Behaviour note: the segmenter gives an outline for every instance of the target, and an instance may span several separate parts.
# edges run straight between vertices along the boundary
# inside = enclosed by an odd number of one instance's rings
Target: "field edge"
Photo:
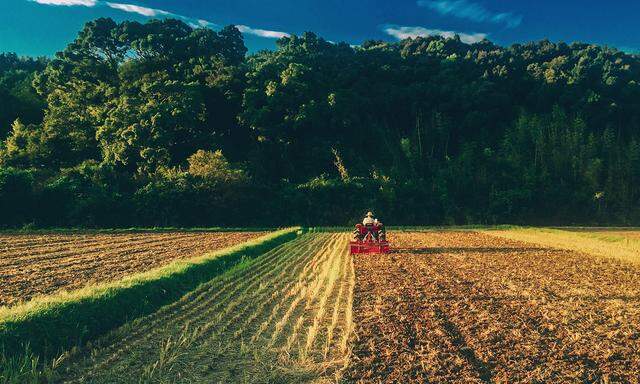
[[[572,227],[514,227],[512,228],[494,230],[490,229],[478,231],[488,235],[505,239],[546,246],[562,250],[578,252],[592,256],[619,260],[625,262],[640,263],[640,241],[610,234],[586,231],[582,232],[571,231]]]
[[[34,299],[26,303],[11,307],[0,308],[0,349],[4,360],[24,355],[27,345],[32,354],[44,359],[54,357],[66,350],[87,342],[127,322],[150,313],[179,298],[190,290],[249,258],[253,258],[298,236],[302,231],[302,227],[292,227],[277,231],[244,243],[186,260],[177,260],[164,266],[130,276],[120,280],[86,287],[70,292],[65,292]]]

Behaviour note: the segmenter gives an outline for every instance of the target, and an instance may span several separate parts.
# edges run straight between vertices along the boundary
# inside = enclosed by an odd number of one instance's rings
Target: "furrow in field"
[[[193,343],[194,355],[189,357],[192,369],[199,369],[206,361],[213,346],[221,340],[245,340],[244,335],[251,332],[251,330],[259,325],[254,322],[264,317],[267,309],[281,300],[281,294],[293,285],[292,277],[296,277],[302,268],[312,261],[316,253],[307,250],[294,269],[285,269],[277,277],[263,283],[264,289],[259,290],[254,293],[244,294],[238,296],[236,305],[230,304],[225,311],[219,315],[215,332],[208,332],[208,337],[204,340],[197,340]],[[327,239],[321,248],[324,249],[332,246],[333,242]],[[230,317],[237,305],[242,305],[242,309]],[[247,320],[241,321],[244,317]]]
[[[477,383],[482,382],[477,370],[470,361],[456,353],[457,347],[438,320],[437,314],[427,297],[438,293],[438,287],[432,284],[433,276],[427,274],[417,279],[411,275],[410,269],[415,265],[413,256],[402,253],[379,256],[359,255],[355,257],[356,282],[353,304],[356,328],[351,362],[346,374],[348,381],[367,383],[392,382],[418,383],[423,382],[460,382]],[[398,247],[403,245],[396,237],[393,244]]]
[[[129,339],[133,339],[139,335],[155,328],[156,322],[166,322],[178,316],[183,317],[189,313],[193,307],[206,305],[210,301],[215,300],[224,293],[235,286],[238,281],[242,279],[245,281],[254,280],[259,273],[270,267],[269,263],[274,258],[278,257],[278,252],[294,246],[295,241],[276,248],[258,258],[253,265],[252,274],[244,275],[239,273],[226,275],[212,281],[211,285],[208,284],[186,295],[178,302],[173,305],[169,305],[164,307],[154,314],[148,316],[135,321],[135,326],[131,326],[132,329],[121,330],[124,335],[119,344],[126,345]],[[245,269],[241,265],[240,269]]]
[[[118,243],[85,252],[76,250],[79,254],[66,256],[60,259],[54,259],[43,262],[26,263],[13,270],[4,271],[4,284],[0,286],[0,305],[4,301],[8,303],[28,299],[36,295],[48,294],[62,288],[73,289],[81,287],[92,281],[104,281],[122,277],[135,272],[148,270],[165,264],[177,259],[191,257],[228,246],[257,237],[260,233],[215,233],[202,235],[189,233],[177,238],[169,237],[151,237],[147,239],[139,239],[135,242],[122,244]],[[38,281],[37,285],[32,283]]]
[[[76,236],[70,236],[63,238],[42,238],[36,241],[26,241],[22,242],[16,238],[13,241],[9,240],[3,241],[0,245],[0,253],[4,259],[4,255],[11,255],[18,256],[24,254],[37,254],[50,249],[62,250],[69,247],[70,244],[79,245],[94,244],[99,242],[98,237],[91,237],[83,235],[78,235]]]
[[[471,248],[461,254],[445,252],[445,257],[422,258],[411,261],[419,268],[407,268],[408,273],[417,281],[425,281],[425,276],[429,276],[431,286],[435,287],[434,296],[422,310],[431,311],[436,322],[445,332],[446,337],[450,339],[460,357],[468,361],[476,370],[481,381],[504,380],[494,366],[499,365],[503,368],[517,361],[507,353],[500,353],[503,357],[498,365],[496,355],[482,345],[491,345],[494,350],[508,350],[521,341],[522,333],[527,334],[530,343],[537,345],[544,345],[548,343],[548,335],[541,335],[530,323],[517,320],[522,318],[517,307],[510,307],[506,301],[492,300],[500,295],[505,287],[499,286],[497,291],[487,291],[485,282],[493,280],[499,282],[505,280],[495,277],[501,273],[500,266],[494,264],[481,274],[473,275],[465,272],[480,266],[485,258]],[[492,327],[496,324],[504,324],[510,322],[513,326],[513,331]],[[546,360],[538,354],[529,358],[539,362]],[[485,297],[490,299],[477,303],[475,297]],[[452,302],[451,298],[461,298]],[[491,258],[493,264],[496,258]]]
[[[239,274],[230,280],[224,275],[186,295],[176,303],[164,307],[157,312],[123,327],[114,333],[112,339],[108,340],[110,346],[100,351],[102,356],[108,356],[103,362],[97,361],[93,363],[98,370],[104,364],[108,364],[119,357],[125,352],[133,347],[138,337],[148,338],[159,332],[163,324],[180,321],[188,317],[192,312],[196,311],[212,302],[233,288],[240,289],[234,284],[245,275]],[[277,256],[278,250],[292,247],[295,241],[276,248],[257,259],[260,264]]]
[[[305,358],[315,352],[317,352],[322,349],[314,349],[315,340],[322,339],[322,326],[324,325],[325,315],[328,311],[328,307],[337,296],[340,284],[339,280],[344,270],[345,263],[343,261],[346,257],[344,247],[336,247],[331,267],[324,283],[324,288],[321,288],[322,295],[317,299],[315,303],[311,303],[307,308],[305,323],[302,328],[307,331],[301,334],[302,338],[301,342],[305,342],[302,350],[302,354]]]
[[[167,241],[167,239],[179,239],[192,238],[198,235],[190,234],[185,234],[174,237],[168,237],[161,235],[153,235],[141,237],[137,236],[130,236],[122,237],[112,240],[107,243],[101,239],[95,243],[90,243],[79,247],[71,246],[60,249],[54,248],[55,249],[48,248],[46,244],[40,249],[35,252],[24,253],[20,251],[3,253],[3,261],[0,266],[4,268],[15,267],[37,263],[44,266],[45,262],[51,261],[55,262],[54,266],[63,260],[80,255],[99,255],[100,253],[114,249],[124,251],[119,247],[124,244],[130,249],[134,249],[140,246],[152,244]]]
[[[69,271],[68,275],[72,275],[77,273],[86,274],[87,272],[97,268],[105,267],[115,272],[151,265],[156,265],[157,261],[166,259],[167,254],[175,253],[179,249],[180,255],[190,256],[199,250],[203,253],[215,250],[217,246],[223,243],[223,241],[211,241],[207,239],[187,237],[176,239],[169,239],[148,244],[144,247],[136,246],[130,246],[114,249],[112,254],[103,252],[93,256],[77,255],[79,256],[67,262],[52,264],[54,271],[44,274],[44,278],[50,275],[57,275],[61,272]],[[44,268],[38,267],[36,271]]]
[[[141,324],[146,331],[142,334],[143,338],[137,339],[129,337],[116,343],[125,347],[112,352],[106,360],[96,363],[93,370],[97,371],[117,360],[123,353],[145,344],[153,349],[157,344],[149,341],[157,335],[161,335],[173,325],[184,322],[190,324],[192,328],[197,327],[199,322],[211,321],[210,313],[221,308],[233,297],[254,287],[265,274],[272,274],[278,271],[278,267],[281,262],[287,262],[297,254],[305,252],[306,248],[312,246],[314,242],[301,246],[304,240],[297,240],[275,249],[270,254],[274,256],[269,262],[260,266],[259,272],[250,277],[249,272],[254,273],[253,266],[241,269],[237,275],[237,279],[220,279],[211,286],[208,284],[199,289],[195,294],[188,295],[179,302],[172,306],[170,311],[162,309],[164,313],[159,313],[136,323]],[[263,257],[269,255],[264,255],[259,258],[261,262]],[[281,257],[283,254],[291,257]],[[295,251],[289,253],[290,248]],[[219,284],[223,284],[222,289]],[[295,250],[297,245],[299,249]]]
[[[345,252],[340,278],[339,283],[338,281],[339,288],[335,296],[330,301],[330,319],[327,320],[327,325],[322,336],[325,341],[321,347],[317,348],[318,351],[322,351],[323,360],[328,360],[330,351],[339,348],[338,340],[334,344],[334,334],[340,335],[341,330],[339,322],[344,313],[342,303],[345,298],[345,292],[349,291],[350,277],[350,269],[351,257]]]
[[[576,294],[586,297],[590,296],[601,298],[610,295],[615,297],[634,296],[640,296],[640,288],[634,283],[640,280],[640,270],[632,264],[614,259],[600,258],[584,254],[523,243],[516,241],[498,238],[483,234],[475,233],[469,233],[466,237],[475,243],[484,242],[485,247],[477,247],[477,252],[468,252],[472,255],[482,255],[494,249],[502,249],[502,252],[496,252],[494,257],[474,257],[490,273],[500,272],[507,268],[515,274],[508,284],[528,283],[534,286],[541,286],[540,281],[549,294],[557,298],[567,298]],[[616,270],[615,280],[603,281],[607,274],[602,274],[603,270],[611,270],[612,268]],[[435,241],[439,244],[447,241],[442,238],[443,234],[434,234]],[[518,294],[519,290],[509,290],[514,294]],[[505,255],[501,256],[504,250],[509,252]],[[572,279],[570,284],[566,279]],[[532,258],[533,253],[538,256]],[[508,281],[502,278],[502,282]]]
[[[169,237],[178,235],[191,234],[186,232],[173,232],[171,233],[132,233],[78,234],[52,235],[33,238],[32,235],[10,235],[7,239],[0,247],[0,254],[13,256],[45,254],[64,250],[79,246],[83,246],[102,243],[106,241],[111,242],[124,241],[139,238],[157,236]],[[24,241],[20,241],[20,237],[28,237]]]
[[[32,246],[41,246],[46,243],[57,244],[67,242],[72,242],[76,238],[83,237],[84,238],[90,235],[73,235],[42,235],[38,236],[21,234],[15,234],[13,235],[5,235],[0,238],[0,249],[16,249],[23,248],[27,249]]]
[[[110,337],[103,340],[105,347],[95,350],[95,357],[76,367],[74,377],[77,383],[89,381],[97,383],[118,382],[135,377],[147,382],[268,382],[277,381],[298,382],[309,375],[319,377],[337,364],[323,359],[329,355],[342,362],[349,360],[336,352],[324,353],[325,345],[337,350],[349,336],[341,334],[351,329],[349,311],[342,307],[351,302],[353,271],[350,257],[345,253],[345,235],[310,234],[292,242],[270,255],[264,255],[244,267],[235,269],[181,299],[178,303],[164,308],[156,314],[127,325]],[[276,325],[284,318],[286,332],[291,329],[291,322],[300,323],[291,352],[299,357],[289,361],[288,378],[284,379],[279,368],[265,362],[273,359],[286,364],[281,348],[288,339],[285,334],[274,337],[279,340],[277,348],[269,344],[275,333],[284,331]],[[289,370],[304,367],[304,376],[291,376]],[[294,316],[303,317],[302,321],[289,317],[295,312]],[[329,333],[333,334],[332,341],[328,340]],[[112,343],[126,346],[113,347]],[[302,359],[306,353],[310,359]]]
[[[417,261],[419,268],[408,270],[408,274],[414,279],[424,279],[425,275],[432,277],[429,288],[423,288],[423,292],[427,295],[434,294],[438,297],[467,297],[471,299],[460,302],[453,302],[449,299],[435,299],[429,300],[429,305],[419,309],[429,313],[437,327],[443,331],[443,337],[447,338],[453,351],[462,359],[472,366],[476,373],[477,379],[483,382],[491,382],[495,379],[493,370],[493,360],[480,349],[475,348],[474,336],[482,337],[487,336],[486,331],[494,322],[498,323],[505,320],[504,310],[494,303],[478,306],[473,301],[473,296],[478,293],[477,287],[469,287],[474,284],[451,272],[450,267],[443,271],[441,267],[448,268],[436,262],[424,263]],[[489,335],[496,346],[511,344],[514,340],[513,335],[508,332],[496,331]]]
[[[126,246],[122,248],[112,249],[108,246],[90,249],[85,252],[81,250],[75,250],[67,252],[60,258],[47,256],[43,259],[27,262],[21,259],[18,266],[12,269],[8,266],[0,268],[3,274],[3,283],[0,287],[0,300],[4,299],[6,303],[28,300],[34,296],[52,293],[61,288],[71,289],[80,287],[90,282],[98,273],[89,273],[93,270],[98,270],[100,275],[105,275],[101,280],[117,277],[122,272],[136,271],[136,267],[130,265],[131,256],[137,252],[143,252],[145,246],[162,247],[167,244],[161,239],[145,239]],[[109,268],[114,265],[119,268]],[[38,284],[34,284],[37,280]]]
[[[63,270],[85,261],[104,262],[116,260],[120,258],[131,259],[137,254],[145,252],[151,255],[158,253],[166,254],[175,251],[172,246],[178,245],[190,249],[197,248],[199,244],[206,244],[211,241],[206,237],[188,234],[183,236],[173,237],[155,236],[130,240],[126,239],[119,239],[119,241],[95,247],[88,247],[70,250],[53,254],[47,254],[42,257],[37,257],[32,260],[14,259],[17,264],[12,265],[20,272],[27,272],[35,270]],[[225,241],[221,237],[219,242]],[[188,249],[183,251],[188,254]]]
[[[517,278],[517,273],[509,276],[512,288],[520,287],[528,295],[519,297],[505,295],[505,290],[501,283],[507,276],[501,274],[507,271],[501,268],[497,257],[492,258],[495,263],[487,269],[481,257],[471,253],[465,259],[457,258],[458,271],[448,270],[438,263],[434,263],[435,267],[449,279],[457,282],[457,296],[472,298],[461,303],[457,303],[457,307],[443,306],[443,312],[472,349],[492,365],[496,367],[493,374],[497,380],[526,380],[526,376],[517,376],[518,373],[524,373],[536,365],[547,366],[544,380],[577,380],[577,375],[594,378],[602,376],[595,370],[581,371],[590,367],[576,365],[576,360],[569,356],[576,356],[574,348],[563,342],[563,337],[540,323],[543,308],[539,304],[553,299],[545,285],[547,279],[527,282],[521,280],[514,283]],[[524,345],[529,348],[526,356],[519,356],[519,349]],[[493,329],[492,335],[482,331],[484,329]],[[564,376],[568,372],[576,373],[573,377]],[[482,270],[481,275],[467,271]],[[509,324],[508,328],[495,326]],[[490,342],[492,347],[487,349]],[[498,299],[505,296],[505,300]],[[547,324],[553,326],[553,322]]]
[[[283,314],[277,318],[278,320],[275,324],[273,331],[270,335],[269,348],[275,347],[280,339],[286,343],[287,337],[282,337],[285,328],[289,329],[291,325],[289,321],[295,311],[300,311],[299,305],[304,303],[304,299],[311,288],[313,283],[317,280],[319,274],[323,271],[331,252],[330,250],[322,250],[314,259],[315,263],[310,266],[309,270],[299,276],[296,282],[290,290],[286,294],[284,300],[292,299],[288,306]],[[336,241],[334,237],[334,242]]]
[[[310,357],[319,357],[319,359],[310,359],[306,356],[303,344],[294,351],[284,351],[279,348],[274,348],[269,344],[270,339],[269,334],[260,335],[265,329],[264,324],[271,324],[274,320],[274,315],[286,309],[287,298],[281,297],[278,302],[270,301],[269,305],[273,305],[271,312],[262,324],[252,321],[257,317],[253,316],[245,322],[239,323],[235,320],[243,317],[244,313],[236,315],[225,323],[218,332],[214,335],[204,344],[194,344],[191,348],[201,355],[198,359],[188,359],[193,362],[188,371],[204,367],[218,373],[234,361],[244,361],[245,367],[249,358],[252,371],[261,364],[252,354],[266,356],[268,361],[278,360],[278,365],[292,369],[296,366],[314,366],[313,370],[315,375],[323,375],[329,367],[336,366],[332,363],[323,361],[322,348],[309,354]],[[336,254],[335,249],[344,250],[344,236],[334,236],[328,249],[322,249],[315,253],[314,259],[321,262],[322,268],[318,269],[305,267],[308,273],[312,273],[311,277],[324,271],[324,265],[329,264],[335,265],[336,255],[344,255],[344,251]],[[240,337],[245,347],[227,349],[224,357],[220,356],[215,364],[206,363],[211,359],[211,355],[220,345],[221,340],[236,339]],[[287,273],[289,282],[285,288],[276,287],[275,292],[287,292],[286,296],[292,296],[289,287],[298,286],[301,280],[312,286],[318,278],[296,278],[297,273]],[[263,296],[255,300],[251,297],[241,297],[250,303],[255,303],[267,299]],[[254,309],[249,303],[249,313],[258,310],[263,314],[265,305],[258,305],[258,309]],[[307,328],[302,328],[299,333],[300,337],[308,336]],[[250,374],[246,375],[243,380],[260,381]],[[215,379],[210,377],[211,382],[217,382],[221,380],[220,376],[214,375]],[[250,335],[257,330],[250,339],[245,339],[243,335]],[[293,378],[284,381],[299,381]],[[206,376],[206,371],[199,374]],[[272,293],[271,298],[278,296]],[[272,364],[272,370],[276,368]]]
[[[208,247],[226,243],[227,236],[221,233],[173,233],[171,234],[155,234],[140,236],[125,235],[108,242],[102,237],[95,244],[91,243],[82,247],[70,246],[63,249],[49,248],[44,247],[41,254],[2,254],[4,261],[0,266],[4,268],[13,267],[27,268],[31,266],[42,269],[51,268],[61,269],[66,266],[65,261],[70,260],[74,263],[81,258],[96,260],[112,258],[116,255],[128,255],[137,251],[160,247],[164,245],[181,244],[184,254],[191,250],[200,248],[205,245]],[[165,247],[166,253],[172,250]],[[258,236],[250,236],[243,234],[248,238]],[[192,243],[191,239],[198,240]]]
[[[344,314],[343,320],[341,324],[342,328],[342,336],[340,340],[340,354],[344,356],[351,356],[351,350],[350,352],[349,342],[353,335],[355,327],[353,314],[354,294],[356,283],[355,267],[353,257],[350,257],[348,268],[349,268],[349,281],[348,290],[345,297],[342,301],[347,303],[342,310]]]

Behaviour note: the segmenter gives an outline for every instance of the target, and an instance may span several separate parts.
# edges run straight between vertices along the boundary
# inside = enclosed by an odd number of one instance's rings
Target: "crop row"
[[[257,258],[253,262],[240,266],[194,290],[177,302],[151,315],[127,324],[85,351],[69,356],[63,369],[65,382],[76,383],[87,382],[104,383],[135,376],[151,382],[240,382],[249,378],[251,382],[271,382],[277,379],[295,380],[311,377],[337,377],[348,362],[350,337],[353,325],[351,308],[354,285],[354,270],[346,246],[347,234],[306,234]]]
[[[203,254],[209,251],[223,249],[258,237],[265,233],[255,232],[227,232],[223,233],[207,232],[176,233],[67,235],[37,236],[0,236],[0,274],[2,278],[0,285],[0,306],[28,300],[36,296],[50,294],[62,289],[69,290],[79,288],[89,283],[112,281],[134,273],[144,271],[161,266],[178,259],[186,259]]]

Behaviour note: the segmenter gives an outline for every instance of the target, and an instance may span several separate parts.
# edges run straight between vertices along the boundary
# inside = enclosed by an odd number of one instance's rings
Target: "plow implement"
[[[371,253],[376,254],[388,253],[390,251],[390,247],[388,242],[370,242],[366,243],[364,242],[350,241],[350,250],[351,254],[367,254]]]
[[[380,254],[389,253],[390,249],[390,245],[386,238],[386,231],[383,225],[380,223],[373,225],[366,225],[358,224],[353,232],[353,237],[350,243],[350,254]]]

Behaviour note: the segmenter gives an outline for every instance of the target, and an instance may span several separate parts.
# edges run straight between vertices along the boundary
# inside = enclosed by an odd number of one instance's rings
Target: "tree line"
[[[357,47],[331,43],[311,33],[279,39],[277,49],[248,55],[241,33],[232,25],[217,31],[192,27],[176,19],[116,23],[106,17],[87,23],[74,41],[52,58],[29,58],[0,54],[0,226],[87,226],[94,227],[243,225],[347,225],[372,209],[389,224],[639,224],[640,212],[640,58],[606,47],[580,43],[568,44],[545,41],[501,47],[486,40],[469,46],[458,38],[422,37],[397,42],[369,41]]]

